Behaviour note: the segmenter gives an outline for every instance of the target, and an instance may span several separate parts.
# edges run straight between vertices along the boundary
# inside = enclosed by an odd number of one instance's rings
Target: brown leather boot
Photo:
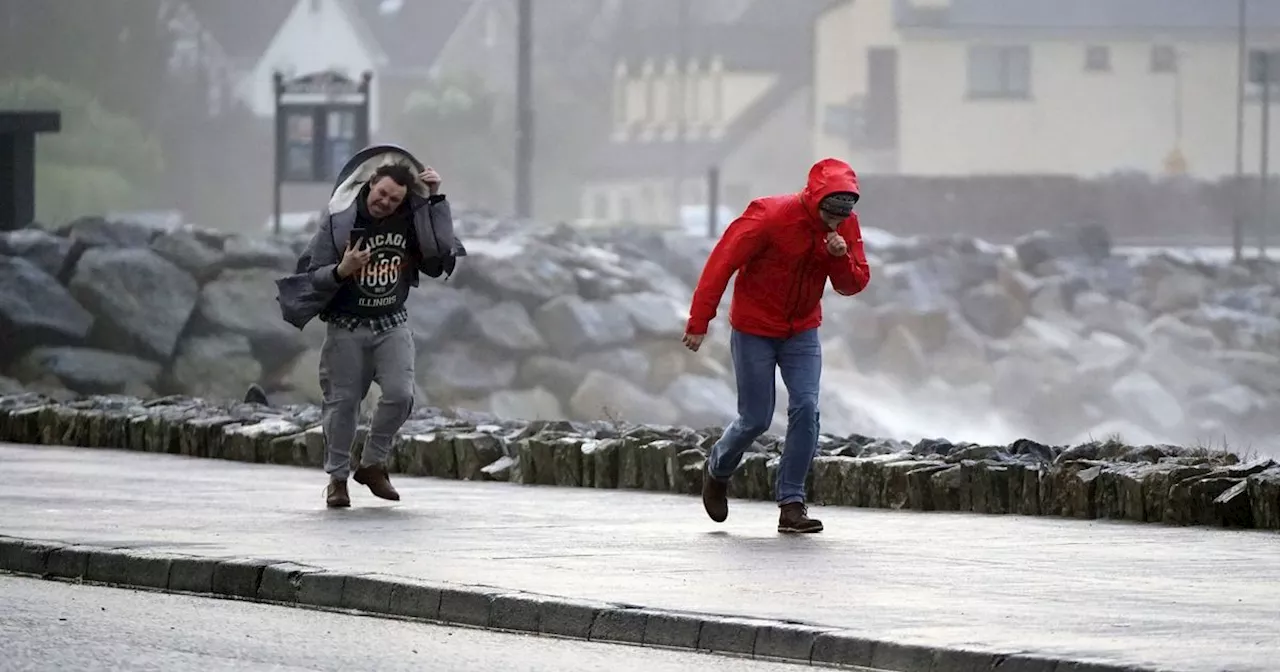
[[[721,523],[727,519],[728,512],[727,491],[727,484],[712,477],[709,471],[709,465],[704,464],[702,492],[702,500],[707,514],[714,522]]]
[[[388,470],[382,465],[373,465],[359,467],[353,474],[354,481],[367,486],[374,495],[380,498],[393,501],[399,501],[400,496],[389,480]]]
[[[815,533],[823,531],[823,523],[819,520],[809,518],[807,514],[807,505],[797,502],[781,506],[778,527],[778,533]]]
[[[336,479],[331,479],[325,490],[327,508],[345,508],[350,506],[350,501],[346,479]]]

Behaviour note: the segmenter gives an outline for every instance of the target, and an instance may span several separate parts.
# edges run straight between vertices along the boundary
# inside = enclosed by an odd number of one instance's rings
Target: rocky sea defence
[[[1111,440],[1131,444],[1166,443],[1275,454],[1274,437],[1280,434],[1280,265],[1265,262],[1215,263],[1174,254],[1140,254],[1114,249],[1105,229],[1064,225],[1027,234],[1010,246],[994,246],[970,237],[898,238],[868,226],[864,233],[873,273],[869,290],[852,299],[830,294],[825,300],[822,424],[827,431],[917,440],[948,436],[1002,444],[1026,435],[1061,445]],[[726,324],[728,291],[703,351],[692,354],[679,345],[689,298],[712,241],[680,233],[631,228],[587,230],[458,214],[459,226],[471,253],[448,282],[428,279],[411,294],[409,309],[419,351],[417,367],[419,405],[533,420],[613,421],[700,426],[723,424],[736,412]],[[273,280],[290,272],[307,236],[247,237],[191,227],[159,228],[87,217],[54,231],[34,227],[0,235],[0,392],[32,391],[67,400],[78,395],[124,394],[144,398],[177,394],[216,400],[240,399],[250,383],[263,384],[274,403],[319,403],[317,366],[325,326],[316,321],[300,332],[280,319]],[[779,379],[777,432],[785,420],[786,395]]]

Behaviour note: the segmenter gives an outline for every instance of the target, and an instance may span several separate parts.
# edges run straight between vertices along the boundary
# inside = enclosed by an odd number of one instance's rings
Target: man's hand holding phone
[[[336,269],[336,273],[340,279],[346,279],[363,269],[368,263],[371,257],[372,250],[366,247],[364,238],[353,235]]]

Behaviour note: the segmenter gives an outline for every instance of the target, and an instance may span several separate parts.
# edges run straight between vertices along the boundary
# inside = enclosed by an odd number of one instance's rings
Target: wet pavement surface
[[[351,510],[324,509],[325,474],[316,470],[101,450],[0,445],[0,534],[54,541],[136,547],[199,555],[291,560],[336,570],[374,572],[659,608],[785,619],[846,628],[866,636],[903,643],[1035,653],[1192,672],[1277,670],[1280,653],[1280,534],[1041,518],[814,507],[828,529],[820,535],[786,536],[776,534],[776,508],[769,503],[732,501],[729,521],[719,526],[705,517],[698,498],[630,491],[549,488],[394,476],[403,501],[384,503],[353,482]]]

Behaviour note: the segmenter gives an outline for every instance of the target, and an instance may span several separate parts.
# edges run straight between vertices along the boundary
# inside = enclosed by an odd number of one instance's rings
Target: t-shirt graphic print
[[[409,247],[408,222],[403,218],[396,217],[383,222],[361,234],[364,240],[364,248],[370,251],[369,262],[343,285],[330,305],[334,312],[360,317],[378,317],[396,312],[403,306],[409,290],[406,274],[407,265],[413,263]]]
[[[357,300],[358,306],[363,309],[382,308],[396,304],[398,300],[398,291],[407,255],[407,237],[399,233],[384,233],[371,236],[368,245],[371,249],[370,262],[356,275],[356,286],[359,296]]]

